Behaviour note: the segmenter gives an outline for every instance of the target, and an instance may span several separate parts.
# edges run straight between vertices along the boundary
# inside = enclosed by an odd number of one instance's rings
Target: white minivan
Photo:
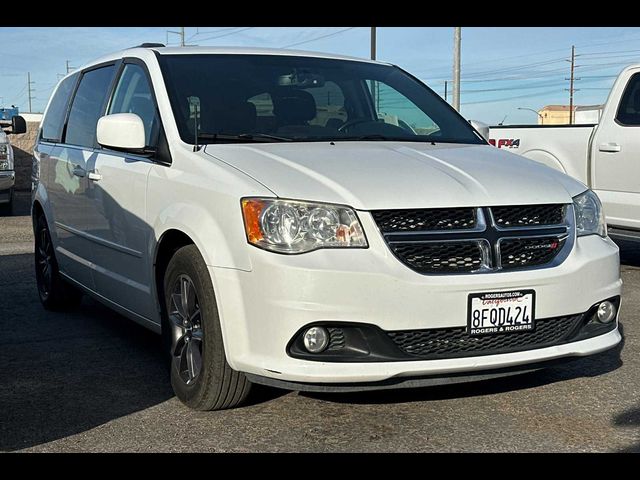
[[[194,47],[172,48],[149,44],[103,57],[62,79],[48,104],[34,154],[33,218],[38,292],[45,309],[62,309],[77,304],[83,292],[163,336],[171,362],[171,382],[179,400],[199,411],[239,406],[255,383],[297,390],[338,391],[424,386],[509,375],[613,348],[622,338],[617,326],[621,291],[618,249],[607,235],[600,200],[584,184],[546,166],[491,147],[482,135],[428,87],[395,65],[349,57],[296,51]]]

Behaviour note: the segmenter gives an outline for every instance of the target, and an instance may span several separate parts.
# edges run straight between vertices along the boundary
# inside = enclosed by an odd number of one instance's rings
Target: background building
[[[569,124],[570,117],[569,114],[569,106],[565,105],[547,105],[538,111],[538,124],[551,125],[562,125]],[[602,111],[603,105],[587,105],[585,106],[574,106],[574,124],[593,124],[598,123]]]

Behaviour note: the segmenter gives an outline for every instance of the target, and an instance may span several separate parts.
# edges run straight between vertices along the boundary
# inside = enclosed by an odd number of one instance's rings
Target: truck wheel
[[[170,338],[171,383],[177,397],[190,408],[202,411],[232,408],[240,405],[249,394],[251,384],[243,373],[235,371],[227,363],[225,353],[216,300],[209,272],[196,246],[190,245],[178,250],[169,262],[164,278],[164,293],[166,312],[163,331]]]
[[[55,311],[62,310],[77,306],[80,302],[82,297],[82,293],[64,280],[59,273],[58,266],[50,234],[45,216],[42,213],[37,220],[35,234],[35,265],[37,286],[40,300],[45,309]]]

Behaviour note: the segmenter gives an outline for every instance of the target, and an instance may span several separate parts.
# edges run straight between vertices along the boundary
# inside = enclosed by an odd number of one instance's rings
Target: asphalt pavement
[[[640,247],[621,243],[624,290],[621,317],[625,340],[618,348],[559,367],[509,378],[454,386],[352,394],[304,394],[260,387],[247,407],[221,412],[192,412],[173,396],[158,336],[85,297],[78,309],[65,313],[47,313],[38,302],[33,269],[33,251],[28,194],[20,193],[13,217],[0,217],[0,451],[69,452],[444,452],[457,451],[640,452]]]

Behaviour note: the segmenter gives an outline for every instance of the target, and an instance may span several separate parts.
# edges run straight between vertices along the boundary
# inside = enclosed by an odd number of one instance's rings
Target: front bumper
[[[234,369],[259,376],[293,382],[328,383],[381,382],[392,378],[440,375],[509,367],[554,359],[593,354],[615,346],[622,339],[617,329],[597,337],[565,344],[518,352],[436,360],[369,362],[324,362],[292,358],[287,352],[287,346],[296,333],[306,325],[321,322],[372,324],[386,331],[457,327],[466,326],[468,293],[532,289],[536,292],[536,318],[549,318],[585,312],[597,302],[621,295],[618,248],[611,240],[593,236],[578,238],[568,258],[559,266],[544,269],[476,274],[429,276],[416,273],[397,260],[379,235],[369,235],[369,249],[320,250],[303,255],[285,256],[249,247],[252,268],[250,272],[225,268],[210,267],[219,308],[228,362]],[[369,215],[360,215],[366,232],[376,232],[375,225]]]
[[[273,387],[297,391],[332,393],[358,392],[406,388],[416,388],[458,384],[503,378],[533,372],[561,364],[565,364],[580,358],[579,356],[571,356],[503,368],[457,373],[411,377],[393,377],[383,381],[371,382],[335,383],[319,383],[295,382],[251,374],[246,374],[248,379],[252,382]]]

